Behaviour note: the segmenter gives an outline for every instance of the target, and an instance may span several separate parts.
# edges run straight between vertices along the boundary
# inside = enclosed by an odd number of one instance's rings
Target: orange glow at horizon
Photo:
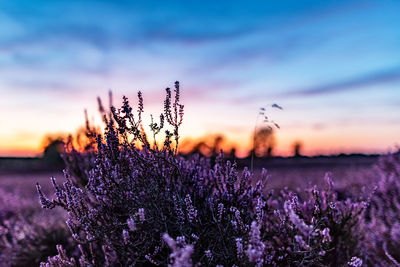
[[[293,143],[299,140],[302,144],[301,154],[306,156],[325,155],[333,155],[343,153],[364,153],[368,154],[377,153],[386,153],[396,148],[395,135],[388,139],[386,135],[378,132],[373,134],[371,133],[363,135],[362,128],[356,130],[352,129],[348,129],[344,131],[340,129],[334,129],[324,133],[302,129],[295,131],[288,131],[280,130],[276,132],[276,146],[273,152],[273,156],[293,156]],[[46,136],[35,135],[31,138],[22,134],[16,138],[9,137],[0,139],[0,156],[23,157],[40,156],[43,152],[43,138]],[[224,138],[220,147],[225,153],[229,153],[233,146],[236,150],[236,156],[241,157],[247,157],[252,147],[251,137],[251,133],[236,135],[225,134],[221,133]],[[191,137],[187,131],[180,141],[180,150],[183,152],[189,152],[197,142],[202,141],[212,143],[212,139],[218,134],[210,134],[203,137]],[[159,144],[163,142],[157,140]]]
[[[386,153],[395,148],[398,143],[399,124],[394,121],[371,121],[363,122],[363,118],[353,117],[351,123],[344,124],[334,118],[329,117],[333,111],[320,107],[317,112],[311,109],[302,109],[295,106],[291,102],[283,103],[285,110],[268,110],[268,115],[280,124],[281,128],[275,131],[276,145],[272,155],[281,156],[293,156],[293,145],[295,141],[299,141],[303,144],[301,154],[308,156],[323,154],[327,155],[345,153]],[[44,109],[25,106],[21,108],[11,116],[0,117],[0,125],[7,125],[0,130],[0,156],[34,156],[41,155],[43,151],[43,139],[47,133],[73,133],[84,124],[83,110],[87,107],[90,120],[96,125],[101,125],[101,120],[98,115],[96,102],[93,94],[88,94],[74,102],[69,98],[60,104],[52,108],[52,113]],[[182,146],[186,140],[191,139],[195,142],[202,137],[222,134],[225,138],[225,144],[221,147],[227,154],[234,146],[238,157],[244,157],[248,155],[252,147],[252,137],[255,121],[255,114],[254,105],[237,104],[233,107],[231,102],[221,102],[219,98],[203,99],[196,94],[192,94],[190,86],[186,91],[182,89],[182,101],[185,105],[184,121],[180,130],[182,152],[186,149]],[[150,114],[157,118],[162,110],[163,90],[143,91],[145,110],[143,125],[147,130],[150,123]],[[305,123],[296,121],[300,110],[305,113],[300,117],[307,117],[313,122]],[[122,94],[116,93],[113,98],[117,107],[121,104]],[[137,101],[135,94],[129,94],[129,100],[135,110]],[[365,116],[379,115],[379,111],[370,110]],[[99,95],[107,95],[107,89]],[[388,111],[382,114],[394,114]],[[58,101],[64,100],[57,97]]]

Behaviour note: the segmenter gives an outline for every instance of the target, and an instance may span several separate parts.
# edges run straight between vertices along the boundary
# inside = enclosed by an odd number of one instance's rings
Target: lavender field
[[[398,265],[400,254],[398,247],[400,226],[398,197],[400,188],[400,153],[381,156],[358,156],[273,158],[252,160],[253,171],[249,170],[246,160],[228,160],[221,151],[215,160],[195,154],[182,156],[178,153],[180,128],[184,114],[184,107],[180,102],[180,89],[177,81],[174,90],[167,88],[163,112],[158,123],[152,122],[150,128],[154,137],[165,129],[164,140],[162,144],[148,138],[142,126],[143,98],[139,91],[137,108],[133,108],[125,96],[121,108],[110,107],[109,113],[99,104],[105,126],[103,133],[87,121],[86,128],[87,145],[80,152],[74,145],[72,137],[65,143],[63,157],[66,166],[64,171],[25,173],[2,172],[0,179],[1,200],[0,221],[1,232],[0,251],[2,263],[8,266],[166,266],[353,266],[373,265],[386,266]]]

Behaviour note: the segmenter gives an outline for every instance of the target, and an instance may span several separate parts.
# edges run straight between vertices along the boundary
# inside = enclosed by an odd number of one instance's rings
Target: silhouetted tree
[[[276,144],[274,133],[273,129],[271,127],[267,126],[267,127],[258,128],[253,137],[253,147],[254,153],[256,157],[271,157]]]
[[[49,139],[47,144],[44,149],[43,156],[44,160],[53,167],[57,166],[61,166],[63,164],[63,160],[61,156],[64,150],[64,143],[63,138],[59,137],[54,139]]]
[[[230,159],[235,159],[236,157],[236,147],[232,147],[228,155],[226,156]]]
[[[293,156],[295,157],[299,157],[301,156],[301,152],[303,145],[301,141],[296,141],[293,145]]]

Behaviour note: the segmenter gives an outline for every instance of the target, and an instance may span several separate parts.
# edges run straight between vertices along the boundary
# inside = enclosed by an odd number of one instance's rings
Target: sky
[[[265,106],[267,115],[281,126],[276,131],[277,146],[275,154],[290,155],[293,142],[301,140],[304,148],[303,153],[308,155],[346,153],[385,153],[400,144],[400,2],[384,0],[376,1],[155,1],[85,1],[38,1],[0,0],[0,156],[30,156],[40,154],[43,135],[74,132],[84,123],[84,108],[98,122],[96,96],[107,98],[108,91],[112,89],[115,104],[119,105],[124,94],[135,104],[137,90],[143,91],[146,117],[161,113],[165,87],[172,87],[176,80],[180,81],[182,98],[185,108],[184,122],[181,129],[182,138],[195,138],[210,134],[223,133],[239,150],[242,156],[251,145],[251,136],[255,127],[262,127],[262,122],[256,120],[260,108]],[[272,103],[278,103],[284,110],[271,108]]]

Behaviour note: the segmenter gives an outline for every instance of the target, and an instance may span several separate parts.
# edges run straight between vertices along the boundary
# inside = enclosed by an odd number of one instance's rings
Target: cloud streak
[[[309,88],[305,88],[301,89],[293,90],[289,92],[281,94],[281,96],[291,97],[302,96],[315,96],[324,94],[335,93],[348,90],[356,90],[367,87],[384,84],[400,82],[400,67],[396,67],[398,68],[387,69],[372,73],[337,82],[325,84]]]
[[[283,90],[283,93],[273,93],[267,94],[263,93],[255,94],[248,94],[244,96],[237,97],[233,96],[229,98],[229,101],[234,104],[252,104],[261,100],[282,99],[305,97],[309,97],[320,96],[339,93],[345,91],[354,91],[369,87],[381,85],[387,85],[400,83],[400,66],[398,67],[385,69],[351,78],[351,79],[342,80],[337,82],[322,84],[315,86],[297,89]],[[393,100],[394,105],[396,105],[396,100]]]

